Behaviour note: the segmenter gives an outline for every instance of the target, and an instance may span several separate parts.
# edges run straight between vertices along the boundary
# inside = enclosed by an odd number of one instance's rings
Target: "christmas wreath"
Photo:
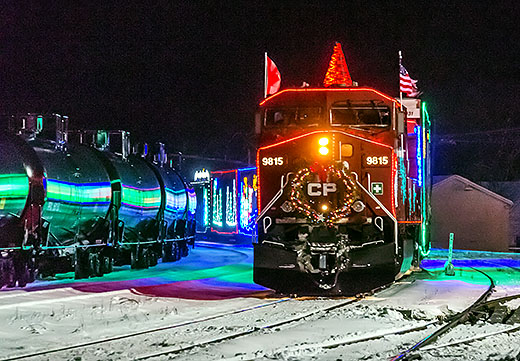
[[[323,223],[331,224],[340,219],[349,216],[352,212],[351,206],[355,200],[359,199],[359,191],[352,176],[342,169],[338,169],[333,164],[326,167],[315,165],[313,167],[301,169],[296,175],[292,183],[292,187],[289,198],[295,210],[309,218],[311,222],[316,224]],[[335,183],[337,187],[334,197],[321,196],[319,197],[311,197],[306,193],[307,185],[312,182],[329,183]]]

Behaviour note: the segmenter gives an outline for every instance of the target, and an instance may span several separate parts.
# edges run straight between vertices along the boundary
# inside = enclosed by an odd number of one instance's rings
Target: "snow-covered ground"
[[[219,359],[242,360],[382,360],[391,358],[433,332],[439,325],[430,324],[466,308],[488,288],[489,280],[470,266],[491,274],[496,283],[495,297],[520,293],[520,255],[455,252],[456,276],[445,276],[442,270],[446,256],[445,250],[434,251],[422,264],[429,272],[417,272],[371,297],[336,309],[318,313],[288,324],[268,328],[276,322],[348,301],[344,299],[305,298],[289,300],[281,299],[268,290],[252,283],[252,249],[245,247],[196,247],[187,258],[175,263],[165,264],[146,270],[134,270],[124,267],[102,278],[74,281],[71,274],[60,275],[59,279],[35,282],[25,289],[1,290],[0,296],[0,359],[22,354],[168,326],[172,328],[75,350],[63,351],[31,358],[46,360],[128,360],[246,331],[250,333],[241,337],[151,359],[208,360]],[[465,344],[434,349],[421,353],[424,360],[507,360],[520,354],[519,331]],[[516,325],[492,324],[480,322],[473,326],[468,324],[460,325],[434,344],[439,345],[475,335],[511,328]],[[395,332],[422,325],[424,329],[401,334]],[[189,325],[181,325],[192,320],[200,321]],[[229,313],[265,305],[239,313]],[[518,307],[512,300],[510,308]]]

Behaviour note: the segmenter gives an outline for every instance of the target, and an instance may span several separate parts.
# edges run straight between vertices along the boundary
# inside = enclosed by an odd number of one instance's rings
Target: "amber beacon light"
[[[321,137],[318,142],[320,146],[319,151],[320,154],[322,155],[326,155],[329,153],[329,149],[327,146],[329,143],[329,139],[326,137]]]

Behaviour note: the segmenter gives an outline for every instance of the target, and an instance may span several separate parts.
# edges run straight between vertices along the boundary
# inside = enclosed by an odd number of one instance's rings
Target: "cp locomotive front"
[[[258,236],[254,246],[254,282],[284,293],[337,295],[348,295],[369,290],[398,278],[410,270],[428,250],[427,224],[429,219],[428,211],[429,125],[424,107],[419,119],[407,119],[406,110],[399,101],[374,89],[353,86],[340,88],[309,88],[285,89],[262,101],[256,129],[260,134],[260,144],[257,154],[258,194]]]

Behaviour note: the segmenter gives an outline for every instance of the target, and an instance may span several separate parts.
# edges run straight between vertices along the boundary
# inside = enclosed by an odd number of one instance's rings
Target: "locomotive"
[[[59,115],[25,114],[7,117],[6,126],[0,133],[0,286],[23,286],[33,281],[37,273],[44,277],[74,270],[75,278],[99,276],[112,271],[113,265],[130,264],[132,268],[145,268],[156,265],[160,257],[164,262],[177,260],[186,255],[194,238],[196,201],[194,191],[168,163],[163,144],[157,145],[153,160],[146,145],[135,147],[131,152],[129,132],[123,131],[68,131],[68,117]]]
[[[418,99],[408,99],[409,110],[398,100],[372,88],[353,85],[338,87],[284,89],[263,100],[256,118],[256,126],[259,142],[257,153],[258,201],[258,232],[254,247],[254,282],[281,292],[292,294],[350,295],[371,290],[401,277],[414,267],[429,250],[428,226],[430,221],[430,123],[425,105]],[[414,112],[420,115],[407,117]]]

